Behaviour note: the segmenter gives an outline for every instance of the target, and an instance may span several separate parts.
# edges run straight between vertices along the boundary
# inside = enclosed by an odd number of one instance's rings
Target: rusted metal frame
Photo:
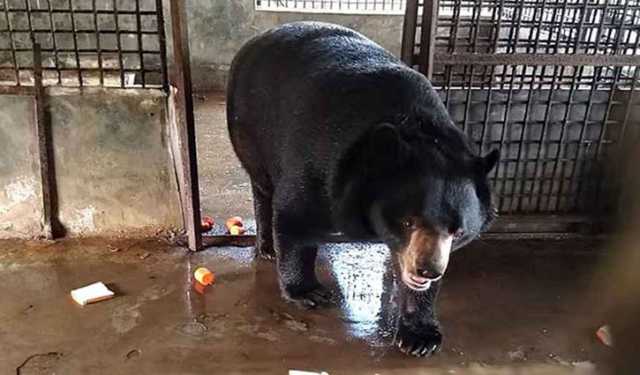
[[[507,127],[513,98],[513,90],[515,85],[516,71],[516,65],[509,64],[512,68],[511,77],[505,110],[504,126],[501,133],[500,152],[502,155],[502,150],[506,148],[506,154],[509,155],[511,148],[512,142],[510,141],[505,144],[505,131]],[[509,49],[510,47],[513,54],[517,53],[517,51],[519,40],[519,35],[522,19],[522,12],[524,3],[523,1],[514,13],[514,17],[516,13],[516,28],[513,27],[513,20],[512,18],[509,39],[509,40],[514,42],[508,45],[507,54],[509,54]],[[504,180],[498,196],[498,206],[499,210],[503,209],[502,205],[504,202],[506,187],[506,180]],[[511,198],[510,205],[513,204],[513,197],[516,187],[516,180],[514,179],[511,188]],[[505,165],[504,172],[506,178],[508,171],[508,163],[504,163]],[[498,174],[500,163],[496,166],[496,177]],[[503,78],[506,77],[506,68],[503,74]],[[520,89],[522,89],[522,80],[520,83]],[[524,66],[522,70],[526,70],[526,66]],[[517,178],[516,173],[513,178]],[[518,162],[516,162],[516,167],[517,169]]]
[[[522,3],[520,7],[520,11],[518,19],[514,51],[513,49],[513,54],[518,53],[516,50],[519,39],[520,29],[522,28],[522,24],[523,20],[522,19],[523,15],[522,12],[524,8],[525,4],[525,0],[522,0]],[[520,90],[523,90],[525,85],[525,81],[527,77],[527,65],[522,66],[522,70],[520,78]],[[534,20],[538,10],[538,6],[534,9],[534,13],[531,20]],[[531,43],[526,43],[526,48],[528,54],[531,47]],[[528,36],[531,38],[531,35]]]
[[[37,8],[32,10],[33,13],[46,13],[61,14],[65,14],[69,13],[69,9],[59,8],[54,8],[50,11],[47,9],[41,9]],[[92,9],[81,9],[75,8],[74,11],[75,14],[90,15],[94,14]],[[99,15],[109,15],[113,14],[113,10],[108,10],[98,10],[96,13]],[[126,15],[134,15],[137,13],[133,10],[120,10],[119,14]],[[157,13],[154,11],[140,11],[140,14],[144,16],[152,16]],[[14,12],[27,12],[27,8],[10,8]]]
[[[185,0],[170,0],[171,12],[175,71],[174,84],[177,89],[176,102],[176,113],[180,152],[180,161],[183,173],[183,182],[185,186],[181,186],[183,212],[188,240],[188,248],[194,251],[202,249],[202,245],[199,188],[197,166],[195,130],[195,123],[193,111],[192,91],[191,82],[189,42]]]
[[[488,38],[487,45],[487,51],[488,53],[492,52],[495,53],[495,46],[493,46],[493,51],[491,50],[492,46],[491,41],[493,40],[496,44],[494,34],[499,34],[499,26],[500,25],[496,26],[496,13],[498,8],[497,4],[493,4],[492,8],[491,25],[492,25],[490,34]],[[489,66],[485,66],[482,76],[482,84],[481,88],[484,89],[487,76],[487,71],[489,70]],[[488,83],[488,87],[490,90],[493,83],[495,69],[495,66],[491,66],[491,75],[490,80]],[[482,152],[482,147],[479,151]]]
[[[144,64],[144,58],[142,38],[142,34],[140,33],[142,30],[142,25],[140,11],[140,0],[135,0],[136,22],[136,32],[138,48],[139,60],[139,72],[142,84],[142,88],[146,88],[146,78]]]
[[[478,0],[478,4],[474,5],[471,20],[469,38],[469,42],[472,48],[470,52],[477,52],[477,48],[479,29],[481,25],[481,13],[483,5],[483,0]]]
[[[476,52],[477,48],[478,34],[478,30],[480,26],[480,18],[482,6],[482,0],[480,0],[477,6],[474,6],[474,12],[472,16],[472,25],[474,31],[470,32],[469,39],[472,48],[472,52]],[[462,128],[464,132],[467,132],[468,120],[469,116],[469,112],[472,100],[473,81],[474,75],[474,67],[475,66],[471,65],[469,75],[469,84],[467,90],[464,115],[463,118],[463,124]],[[475,21],[475,27],[473,27],[474,19]],[[466,66],[465,68],[465,77],[466,75]],[[476,9],[477,11],[477,19],[476,16]]]
[[[45,106],[45,95],[42,80],[42,58],[40,48],[40,44],[35,41],[35,37],[32,34],[33,48],[34,98],[35,110],[34,112],[35,134],[37,141],[37,161],[41,188],[42,208],[42,225],[44,238],[53,239],[55,234],[54,221],[56,200],[53,162],[50,137],[51,138],[49,125],[46,121]]]
[[[83,53],[93,53],[97,52],[97,49],[89,48],[78,48],[77,51]],[[100,50],[104,53],[117,53],[118,49],[113,49],[103,48]],[[16,48],[15,51],[18,52],[30,52],[33,50],[30,48]],[[160,54],[160,52],[156,50],[143,50],[142,52],[146,54]],[[61,52],[75,52],[77,49],[71,49],[61,48],[56,51]],[[41,48],[42,52],[54,52],[54,48]],[[11,51],[11,49],[5,48],[0,48],[0,51]],[[89,70],[93,68],[91,68],[84,68],[84,70]],[[31,31],[25,30],[26,33]],[[96,68],[92,69],[96,70]],[[157,70],[160,71],[160,69]]]
[[[566,177],[569,177],[569,194],[571,191],[571,178],[576,175],[576,171],[578,166],[581,145],[584,140],[584,136],[586,132],[588,116],[585,118],[580,130],[580,140],[576,148],[577,149],[575,157],[572,159],[568,157],[569,148],[565,141],[563,152],[563,159],[568,159],[573,162],[571,173],[567,176],[567,164],[564,162],[560,164],[565,167],[560,169],[560,177],[558,195],[556,202],[555,211],[559,210],[564,192]],[[580,17],[576,31],[576,38],[574,42],[573,53],[572,55],[578,55],[584,22],[587,16],[588,2],[585,2],[580,13]],[[565,199],[564,211],[567,213],[570,207],[569,200]],[[581,68],[578,77],[578,88],[580,85],[580,81],[585,68]],[[590,102],[588,101],[587,105],[588,109],[587,112],[590,112]],[[573,74],[576,75],[576,70],[574,66]],[[592,98],[592,91],[590,94],[590,101]],[[577,12],[573,14],[575,19],[575,15]],[[570,111],[570,106],[567,110]],[[568,193],[566,195],[568,198]]]
[[[629,48],[629,46],[631,39],[631,32],[628,32],[626,37],[624,41],[622,42],[623,46],[620,51],[620,47],[619,46],[620,53],[624,55]],[[624,22],[619,29],[622,34],[625,30],[624,26]],[[633,22],[633,17],[635,17],[635,14],[636,10],[633,10],[632,17],[632,22]],[[632,23],[628,26],[632,27],[635,25]],[[632,51],[635,53],[636,49]]]
[[[573,203],[577,210],[580,203],[580,195],[582,191],[580,179],[583,178],[587,163],[583,160],[588,148],[584,147],[585,136],[589,121],[589,117],[593,103],[593,96],[598,86],[598,79],[602,72],[602,68],[598,69],[594,69],[591,90],[589,90],[589,96],[585,113],[583,124],[580,130],[578,145],[576,147],[576,164],[572,174],[570,175],[571,179],[569,182],[569,191],[575,187],[575,191]],[[597,52],[600,45],[600,37],[604,28],[604,22],[606,9],[604,7],[602,16],[600,20],[596,42],[593,49]],[[576,173],[579,167],[581,173]],[[604,127],[604,122],[600,125]],[[610,32],[613,28],[609,28]],[[581,161],[581,155],[583,159]]]
[[[540,17],[536,31],[535,43],[533,49],[533,53],[538,53],[539,46],[540,42],[540,33],[543,27],[542,25],[544,17],[544,11],[546,4],[547,0],[543,0],[541,7],[541,13]],[[539,9],[537,7],[534,13],[534,19]]]
[[[169,82],[168,84],[167,59],[166,36],[165,31],[165,25],[163,7],[163,0],[156,0],[156,13],[157,32],[160,52],[161,68],[161,74],[163,92],[164,91],[168,93]]]
[[[53,11],[52,13],[53,8],[51,4],[51,0],[47,0],[47,3],[49,12],[48,16],[51,36],[52,40],[52,45],[55,65],[58,81],[59,86],[62,82],[62,78],[60,69],[60,64],[57,45],[56,38],[56,27],[53,21]]]
[[[79,87],[83,87],[82,68],[80,62],[80,53],[78,50],[78,46],[76,28],[73,3],[72,0],[68,0],[69,10],[70,17],[73,31],[73,47],[75,51],[75,58],[76,62]]]
[[[591,42],[592,37],[594,32],[594,27],[588,27],[586,31],[586,36],[584,44],[584,54],[590,54]],[[598,13],[599,9],[598,7],[591,7],[587,10],[590,10],[588,18],[587,26],[595,26],[595,20]],[[593,54],[598,53],[594,49]]]
[[[533,53],[537,53],[538,45],[539,41],[540,27],[541,22],[538,23],[538,29],[532,28],[532,31],[536,31],[536,36],[535,41],[533,46],[531,46],[531,43],[527,43],[527,53],[530,53],[531,48],[533,48]],[[523,89],[525,84],[524,83],[527,77],[527,66],[524,66],[522,70],[522,74],[520,77],[520,89]],[[546,1],[544,0],[542,7],[536,6],[533,12],[533,15],[531,21],[532,26],[535,21],[536,17],[538,14],[538,10],[542,10]],[[535,67],[534,70],[534,74],[532,75],[531,86],[529,87],[533,88],[533,78],[535,78]],[[520,18],[519,23],[523,22]],[[542,21],[542,15],[539,20]],[[531,39],[532,37],[530,34],[529,36]],[[521,26],[520,24],[517,26]]]
[[[567,232],[530,232],[526,231],[520,232],[494,232],[490,230],[482,234],[481,239],[484,240],[558,240],[581,239],[607,239],[605,235],[598,234],[598,235]],[[255,247],[256,235],[243,235],[241,236],[209,236],[203,237],[203,248],[224,246],[245,247]],[[537,219],[539,223],[546,223],[555,221],[555,216],[542,215]],[[331,239],[329,243],[344,243],[353,242],[346,238],[337,237]],[[187,243],[180,239],[177,244],[182,246]],[[512,215],[508,215],[510,220]]]
[[[19,71],[19,65],[16,57],[15,48],[16,48],[15,41],[13,37],[13,26],[11,20],[9,16],[9,9],[8,0],[3,0],[5,20],[7,24],[7,30],[11,44],[11,56],[15,74],[16,84],[17,86],[21,86]]]
[[[98,67],[100,75],[100,86],[104,86],[104,77],[103,64],[101,46],[100,37],[100,33],[97,20],[98,17],[97,10],[96,0],[92,0],[93,19],[94,23],[94,29],[96,41],[96,46],[98,61]]]
[[[562,122],[560,136],[553,164],[549,188],[547,194],[547,211],[551,211],[551,200],[553,193],[554,181],[555,181],[562,154],[562,148],[565,141],[565,135],[568,124],[569,115],[573,102],[573,98],[576,88],[576,83],[578,76],[583,73],[578,74],[574,73],[568,95],[564,116]],[[581,73],[584,67],[579,67]],[[558,200],[556,200],[556,205],[558,204]],[[541,195],[543,192],[541,188],[541,190]]]
[[[117,40],[116,41],[118,58],[120,70],[120,87],[125,89],[125,69],[122,55],[121,34],[119,23],[119,19],[120,11],[118,10],[117,1],[119,0],[112,0],[114,21],[114,25],[116,30],[116,36]]]
[[[622,67],[614,68],[614,77],[611,86],[604,118],[599,133],[595,154],[592,160],[596,162],[599,161],[604,143],[604,138],[607,132],[611,110],[616,89],[619,83]],[[620,25],[616,28],[617,32],[616,39],[614,45],[614,54],[623,54],[626,52],[620,49],[620,45],[624,28],[628,7],[628,3],[625,3],[622,11],[622,15]],[[576,186],[576,206],[578,201],[577,198],[583,193],[584,183],[580,179],[573,184]],[[595,201],[600,202],[600,198],[602,185],[598,184],[595,190]],[[586,168],[586,159],[582,164],[581,175],[580,177],[584,175]],[[628,102],[627,110],[632,106],[632,102]],[[627,45],[629,40],[630,35],[627,35]],[[586,157],[586,150],[585,152],[585,159]]]
[[[624,136],[626,132],[627,125],[629,122],[630,113],[633,106],[633,97],[636,91],[636,85],[638,81],[639,77],[640,70],[640,66],[635,66],[631,84],[630,89],[629,96],[625,110],[625,113],[622,125],[621,126],[620,137],[624,140]],[[636,41],[636,50],[640,45],[640,34]]]
[[[504,0],[500,0],[498,11],[498,20],[497,20],[493,42],[492,51],[495,54],[497,51],[500,38],[500,31],[502,24],[502,15],[504,8]],[[489,87],[487,107],[485,114],[485,124],[483,128],[483,140],[486,136],[486,132],[488,127],[488,117],[490,112],[491,96],[491,91],[493,86],[493,82],[495,78],[495,65],[492,65],[492,70],[490,82]],[[494,189],[496,188],[499,180],[498,167],[496,167],[494,174],[493,183],[492,185]],[[502,154],[502,141],[499,150],[501,156]],[[502,81],[501,86],[502,90],[504,87],[504,81]],[[503,73],[506,69],[506,66],[503,66]],[[502,125],[504,130],[505,123],[503,121]]]
[[[508,54],[512,54],[516,53],[517,48],[519,40],[519,34],[520,26],[522,15],[522,8],[523,4],[521,3],[519,7],[515,8],[514,12],[512,14],[509,31],[509,41],[506,52]],[[506,81],[506,68],[502,76],[502,80]],[[512,67],[512,70],[516,71],[516,65],[512,64],[507,64]],[[511,86],[515,80],[513,76],[511,80],[512,81]],[[514,26],[514,20],[516,24],[514,28]]]
[[[562,3],[560,18],[560,23],[558,26],[555,46],[554,47],[554,54],[559,54],[561,43],[561,36],[565,21],[565,17],[567,12],[567,3],[566,1]],[[566,66],[562,65],[560,72],[560,76],[561,82],[565,74]],[[554,18],[555,16],[555,11],[557,8],[554,11]],[[575,12],[574,14],[574,20],[575,18]],[[565,51],[566,53],[566,46]],[[548,55],[548,50],[547,53]],[[553,64],[556,65],[558,64]]]
[[[431,80],[432,79],[434,64],[433,58],[435,51],[438,8],[439,0],[424,0],[421,28],[421,45],[419,59],[419,63],[420,69],[427,78]]]
[[[634,72],[625,109],[624,116],[618,136],[619,148],[622,152],[618,155],[624,155],[624,151],[626,151],[628,145],[635,144],[638,139],[637,133],[631,137],[627,137],[627,127],[634,101],[634,95],[636,91],[636,85],[639,79],[640,67],[634,67]],[[613,163],[612,168],[612,174],[613,178],[612,180],[619,184],[621,183],[620,176],[621,163]],[[637,38],[636,45],[640,44],[640,38]],[[603,182],[608,181],[605,178]]]
[[[77,34],[95,34],[96,29],[76,29],[76,30],[64,28],[56,28],[56,33],[71,33],[75,32]],[[35,28],[35,26],[32,30],[33,32],[42,33],[50,33],[52,29],[46,28]],[[134,34],[139,33],[135,30],[128,29],[124,29],[119,31],[124,34]],[[156,35],[157,31],[150,31],[147,30],[138,32],[143,35]],[[116,30],[100,30],[100,34],[116,34]],[[16,32],[27,32],[31,30],[27,29],[24,29],[16,28],[11,31]],[[78,14],[77,10],[73,11],[76,15]],[[45,48],[42,48],[42,52],[46,50]],[[1,31],[9,31],[7,30],[0,30]]]
[[[414,64],[414,53],[416,41],[415,42],[417,24],[418,8],[418,0],[407,0],[406,3],[402,37],[401,56],[402,61],[412,68]]]
[[[469,115],[469,111],[471,103],[471,99],[473,84],[473,78],[474,70],[473,65],[470,68],[469,79],[469,83],[466,92],[466,97],[464,110],[462,127],[462,131],[466,133],[467,131],[467,124]],[[474,6],[472,16],[472,21],[470,26],[469,41],[471,46],[475,51],[475,44],[473,41],[473,32],[471,28],[473,27],[473,21],[475,18],[475,13],[478,7]],[[467,75],[467,70],[468,66],[465,64],[464,69],[461,85],[464,88]]]
[[[604,24],[606,12],[606,8],[605,6],[602,10],[602,15],[600,19],[600,23],[599,24],[594,47],[594,54],[597,54],[600,43],[600,42],[604,28]]]
[[[543,124],[536,157],[533,176],[537,179],[538,173],[541,173],[538,194],[534,194],[534,190],[532,188],[529,195],[529,201],[533,203],[534,195],[537,197],[534,211],[539,212],[540,210],[540,205],[543,191],[544,181],[544,169],[546,165],[546,156],[543,161],[542,152],[543,148],[545,148],[545,156],[548,155],[548,150],[543,146],[547,136],[547,132],[549,128],[550,117],[553,98],[555,92],[554,87],[557,83],[558,66],[554,66],[552,82],[549,89],[549,94],[544,116]],[[541,166],[543,170],[540,170]]]
[[[569,55],[523,54],[525,53],[511,54],[497,54],[465,53],[448,54],[436,53],[434,59],[437,64],[456,65],[528,65],[547,65],[570,66],[582,66],[586,65],[601,66],[623,66],[640,65],[640,55],[585,55],[581,54]]]
[[[579,54],[580,46],[580,42],[584,25],[585,20],[587,16],[588,5],[588,1],[585,1],[583,6],[581,15],[579,23],[577,27],[576,34],[576,38],[574,44],[574,53],[572,54]]]
[[[492,92],[493,86],[492,82],[494,78],[495,72],[495,66],[491,66],[490,84],[488,86],[487,95],[487,99],[484,116],[480,141],[479,152],[480,156],[484,154],[484,145],[486,141],[486,137],[489,126],[489,119],[490,111],[492,103]]]
[[[457,28],[459,21],[460,6],[454,6],[452,18],[452,22],[451,27],[449,33],[449,40],[448,53],[454,54],[457,42]],[[446,86],[446,90],[445,95],[444,104],[447,109],[449,108],[451,85],[452,80],[453,70],[452,66],[445,64]],[[459,0],[454,0],[455,4],[460,4]],[[424,8],[423,13],[424,15]]]
[[[577,185],[575,189],[574,200],[575,207],[578,208],[580,195],[581,194],[580,179],[583,178],[587,163],[584,157],[589,149],[584,147],[583,148],[586,133],[590,123],[589,119],[593,105],[593,96],[598,88],[598,84],[596,70],[601,71],[603,67],[598,67],[593,73],[593,80],[587,101],[585,112],[580,130],[580,134],[578,136],[578,142],[576,146],[576,165],[574,168],[573,173],[569,176],[571,179],[576,178],[577,180]],[[569,181],[569,192],[574,185],[572,181]],[[580,160],[580,155],[582,154],[583,158],[584,159]],[[597,122],[604,126],[604,123]],[[574,173],[579,170],[580,170],[580,173]],[[577,165],[578,162],[580,166]]]
[[[480,238],[483,240],[540,240],[551,241],[588,239],[590,240],[599,239],[604,240],[610,237],[603,234],[586,234],[571,232],[493,232],[489,231],[488,233],[484,233]],[[549,220],[546,218],[540,218],[540,220]]]
[[[565,129],[568,118],[565,118],[561,125],[562,127],[560,139],[559,139],[555,157],[553,159],[553,167],[551,175],[551,178],[548,179],[549,183],[549,190],[547,196],[547,210],[549,210],[549,206],[551,201],[551,197],[555,180],[556,170],[560,156],[560,150],[562,147],[562,143],[564,139],[564,133],[562,133]],[[556,42],[554,46],[554,54],[557,55],[560,48],[560,36],[562,32],[562,28],[564,27],[565,16],[567,12],[567,3],[566,1],[562,4],[560,16],[560,22],[557,33]],[[540,204],[544,195],[544,183],[545,179],[543,178],[540,184],[540,190],[538,200],[535,211],[540,212],[541,210]],[[564,78],[565,67],[563,64],[560,70],[560,86]],[[571,105],[570,103],[573,97],[571,89],[569,92],[569,97],[567,100],[567,109]],[[554,8],[553,16],[555,21],[558,8]],[[545,156],[549,156],[550,152],[548,148],[545,152]],[[574,74],[572,82],[575,83],[576,76]],[[551,64],[557,68],[558,64]],[[553,29],[550,30],[553,36]],[[546,53],[549,53],[549,49],[547,49]]]
[[[470,68],[470,74],[468,75],[469,79],[469,83],[467,88],[465,106],[463,117],[462,130],[463,132],[467,133],[467,125],[469,114],[470,107],[472,98],[473,80],[474,66],[473,68],[473,64]],[[466,77],[466,73],[462,77]],[[464,81],[462,85],[464,88]],[[465,69],[466,71],[466,66]]]
[[[615,67],[614,76],[611,86],[604,118],[600,130],[598,137],[598,141],[596,145],[596,149],[593,156],[590,161],[596,163],[600,160],[604,138],[607,132],[611,110],[613,104],[613,100],[620,76],[622,68],[620,67]],[[582,178],[577,178],[576,197],[579,197],[583,192],[585,183]],[[586,159],[582,164],[580,177],[584,176],[586,169]],[[599,202],[599,189],[595,188],[595,203]],[[587,151],[585,149],[584,158],[585,159]]]
[[[609,46],[609,41],[611,40],[612,34],[614,30],[614,28],[612,27],[607,27],[607,32],[606,30],[607,35],[606,37],[606,41],[604,45],[604,49],[605,49],[604,53],[608,53],[611,48],[610,44]],[[606,10],[603,16],[603,22],[606,17],[607,13]],[[596,41],[599,42],[599,40]]]
[[[29,0],[24,0],[27,11],[26,13],[27,17],[27,32],[29,33],[33,50],[35,50],[34,46],[37,42],[37,39],[33,29],[31,17],[31,6]],[[41,53],[41,49],[39,45],[38,50],[38,55],[40,59],[40,74],[42,74]],[[34,66],[31,68],[35,70],[35,61],[33,61]],[[35,52],[32,57],[35,59]]]
[[[524,120],[522,125],[520,138],[518,144],[519,144],[517,161],[515,167],[514,175],[517,179],[520,163],[523,163],[523,171],[520,183],[520,187],[515,210],[520,211],[522,207],[524,192],[524,187],[528,180],[526,176],[528,161],[523,159],[523,150],[528,149],[528,143],[525,144],[524,139],[527,129],[529,114],[532,102],[532,96],[534,92],[534,84],[536,73],[538,66],[533,66],[533,70],[525,107]],[[534,54],[538,50],[541,25],[544,14],[542,14],[538,23],[538,27],[536,31],[535,43],[533,47]],[[536,7],[532,18],[532,25],[535,20],[539,10],[543,10],[547,0],[543,0],[542,8]],[[527,65],[523,66],[521,81],[521,87],[523,87],[526,76]],[[515,180],[512,191],[511,204],[513,206],[516,193]],[[541,65],[540,81],[544,82],[544,72],[545,66]],[[534,189],[536,173],[531,180],[532,182],[531,191],[535,190]],[[532,47],[529,43],[527,49],[528,53]],[[528,202],[531,203],[531,197]]]
[[[532,96],[534,92],[533,83],[535,79],[535,72],[539,66],[535,66],[531,79],[531,83],[527,97],[527,103],[525,107],[524,120],[522,125],[520,138],[518,144],[519,144],[518,153],[514,174],[517,179],[520,164],[524,163],[519,192],[521,196],[518,198],[515,210],[520,211],[522,207],[522,197],[524,194],[524,186],[526,185],[527,179],[526,175],[527,171],[528,160],[525,159],[526,154],[523,154],[523,150],[528,149],[528,143],[525,144],[524,140],[527,129],[529,114],[532,102]],[[512,192],[512,196],[516,194],[515,183]],[[533,185],[535,182],[535,174],[532,184],[531,190],[533,190]],[[514,198],[512,197],[511,205],[513,206]],[[539,67],[544,69],[544,66]]]
[[[500,154],[502,155],[505,148],[505,139],[509,125],[509,116],[511,107],[511,103],[513,95],[513,90],[514,82],[516,74],[516,70],[512,68],[511,75],[511,80],[509,86],[507,97],[507,100],[505,104],[505,112],[503,126],[501,134],[500,143]],[[497,189],[498,202],[497,204],[498,210],[502,210],[502,205],[504,196],[504,192],[506,188],[506,178],[500,189]],[[498,162],[495,169],[496,171],[496,178],[499,179],[499,173],[501,165],[505,164],[504,177],[507,177],[508,163],[505,163]],[[507,145],[507,156],[509,149]]]
[[[551,144],[549,141],[545,146],[545,141],[547,136],[547,132],[550,127],[550,117],[553,100],[554,86],[560,88],[562,83],[565,67],[562,66],[558,76],[558,65],[554,65],[552,79],[549,89],[549,96],[546,104],[545,113],[541,135],[538,145],[538,149],[534,169],[534,179],[539,180],[538,189],[538,193],[534,194],[535,190],[532,188],[529,195],[529,202],[533,202],[535,195],[536,201],[535,207],[532,211],[537,213],[541,212],[541,204],[544,191],[545,178],[544,173],[548,159],[549,149],[547,146]],[[553,7],[552,22],[556,19],[558,8]],[[547,55],[552,47],[549,41],[544,49]],[[557,39],[555,47],[557,51],[559,41]],[[551,177],[550,182],[553,186],[553,180]],[[537,53],[538,45],[537,43],[535,52]],[[543,148],[545,157],[543,159]],[[549,32],[552,33],[552,27]],[[538,173],[541,173],[538,179]],[[542,18],[544,18],[544,12]]]

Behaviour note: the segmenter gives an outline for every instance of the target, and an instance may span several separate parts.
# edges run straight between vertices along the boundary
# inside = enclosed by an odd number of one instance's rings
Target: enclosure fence
[[[43,84],[47,86],[81,87],[94,86],[128,88],[166,88],[167,77],[164,24],[162,6],[162,0],[0,0],[0,86],[15,86],[34,85],[34,42],[40,46]]]
[[[499,164],[490,176],[497,195],[499,210],[503,213],[571,213],[582,214],[611,209],[618,191],[613,178],[618,173],[624,150],[637,142],[640,128],[640,112],[637,92],[640,61],[640,1],[628,0],[484,0],[474,1],[452,0],[408,1],[403,46],[403,60],[430,77],[454,120],[471,138],[481,154],[498,147],[502,156]]]
[[[307,12],[330,13],[363,14],[403,14],[405,7],[405,0],[256,0],[255,3],[256,10],[279,11],[296,11]]]

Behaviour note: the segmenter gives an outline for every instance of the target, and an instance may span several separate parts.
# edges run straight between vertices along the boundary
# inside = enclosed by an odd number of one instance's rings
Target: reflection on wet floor
[[[390,292],[393,288],[389,249],[382,245],[348,244],[333,244],[323,248],[326,257],[325,264],[330,270],[331,275],[337,285],[341,297],[340,306],[345,316],[349,333],[355,337],[362,338],[376,345],[381,345],[380,339],[389,335],[389,326],[394,323],[385,319],[392,318],[396,314],[383,314],[383,304],[391,304]],[[390,311],[394,310],[389,306],[385,306]]]
[[[254,260],[253,248],[213,248],[194,254],[156,241],[111,243],[99,240],[61,241],[46,247],[0,242],[0,322],[0,343],[11,342],[0,353],[0,373],[15,373],[16,367],[32,354],[57,352],[49,373],[71,374],[158,373],[252,373],[285,374],[287,369],[324,370],[332,374],[389,373],[395,369],[406,375],[411,370],[459,367],[474,363],[496,365],[513,363],[514,358],[526,358],[529,363],[553,364],[597,360],[600,347],[592,335],[601,322],[594,319],[595,308],[585,309],[582,294],[588,287],[589,268],[598,259],[591,256],[548,255],[530,259],[526,243],[473,246],[454,256],[441,299],[441,313],[446,335],[444,352],[425,362],[405,357],[391,346],[398,311],[393,302],[393,281],[388,250],[382,245],[348,244],[322,246],[317,270],[321,281],[338,294],[337,308],[304,311],[284,302],[280,296],[274,263]],[[79,308],[68,296],[70,290],[97,281],[104,281],[118,293],[115,299]],[[200,292],[193,288],[193,271],[202,265],[216,273],[216,283]],[[585,248],[581,245],[557,245],[564,255],[567,247]]]

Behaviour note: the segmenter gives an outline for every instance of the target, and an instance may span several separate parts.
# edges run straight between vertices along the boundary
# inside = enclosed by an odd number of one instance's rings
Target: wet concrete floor
[[[194,107],[196,127],[197,152],[198,160],[201,206],[203,213],[219,216],[224,218],[237,215],[244,217],[253,216],[253,208],[249,176],[244,171],[233,151],[227,131],[225,94],[221,92],[206,92],[194,95]]]
[[[383,246],[355,244],[330,245],[323,247],[319,264],[320,278],[337,294],[338,307],[305,312],[280,300],[272,262],[254,261],[252,248],[213,248],[193,254],[157,239],[69,239],[52,243],[0,241],[0,374],[287,374],[290,368],[341,374],[590,374],[610,356],[609,349],[598,342],[593,334],[600,325],[599,296],[595,291],[593,272],[602,262],[603,246],[592,242],[538,242],[534,241],[476,242],[454,254],[440,298],[440,313],[445,332],[445,346],[440,354],[427,360],[407,357],[392,347],[396,314],[391,295],[394,280],[388,270],[389,254]],[[104,281],[118,293],[114,299],[82,307],[72,302],[68,291],[98,281]],[[217,283],[201,293],[192,286],[192,271],[203,264],[216,273]]]

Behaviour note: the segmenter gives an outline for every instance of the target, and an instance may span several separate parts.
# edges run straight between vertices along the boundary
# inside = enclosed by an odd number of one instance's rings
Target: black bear
[[[436,315],[435,303],[450,252],[468,243],[488,226],[495,214],[487,175],[497,162],[497,150],[483,157],[474,154],[464,134],[454,125],[438,95],[424,76],[410,68],[383,48],[357,32],[337,25],[314,22],[297,22],[280,26],[251,39],[237,54],[232,63],[228,85],[227,104],[228,129],[235,152],[251,179],[257,225],[257,254],[264,258],[276,258],[280,288],[285,298],[307,308],[327,303],[329,295],[316,279],[315,262],[319,244],[330,241],[337,232],[352,241],[384,241],[393,253],[401,311],[397,343],[403,352],[418,356],[428,356],[440,348],[442,337]]]

